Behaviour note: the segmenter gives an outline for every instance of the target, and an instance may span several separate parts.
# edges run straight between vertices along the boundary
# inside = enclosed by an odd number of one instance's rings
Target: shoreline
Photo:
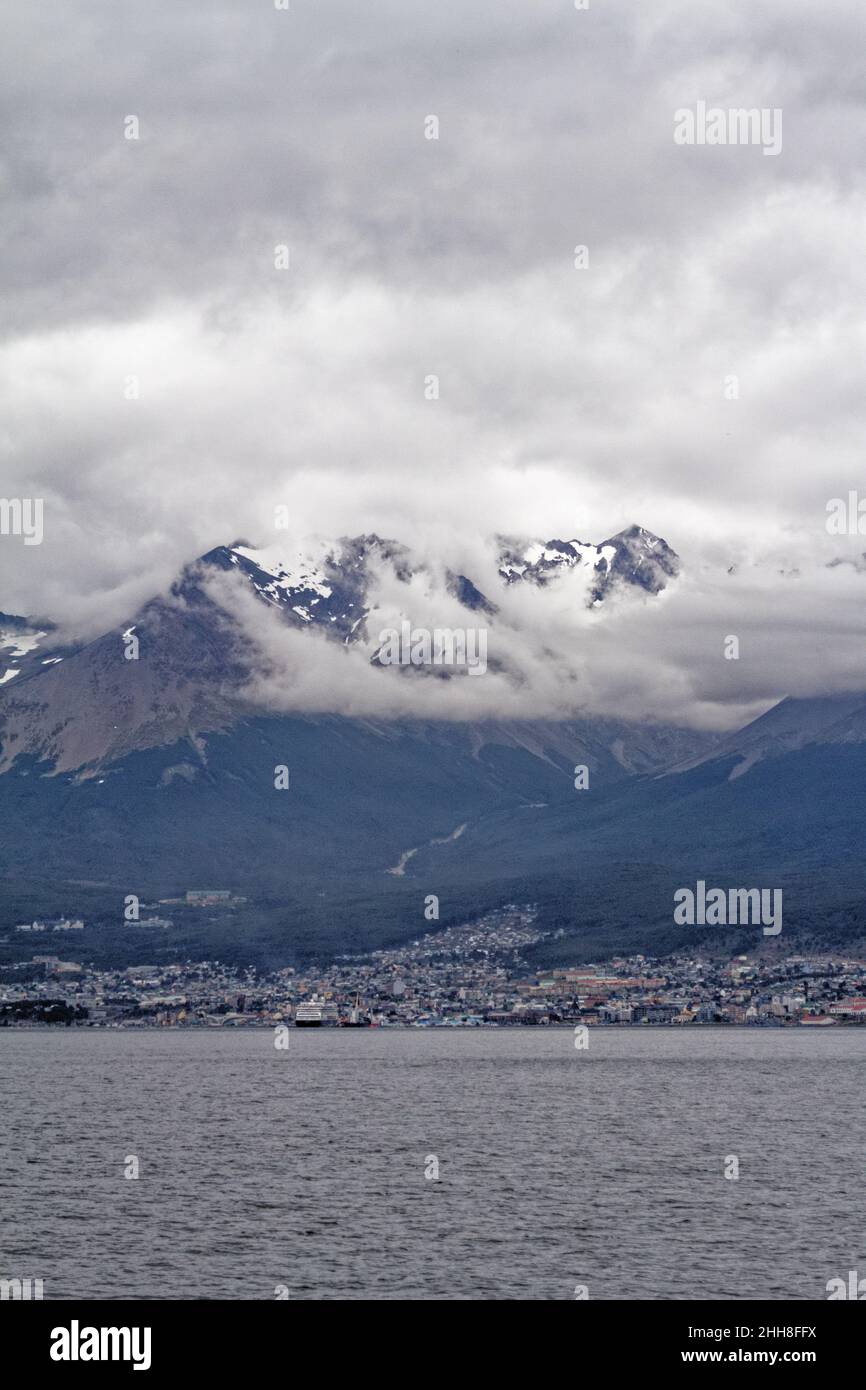
[[[307,1025],[296,1030],[307,1033],[323,1031],[340,1033],[421,1032],[548,1032],[553,1031],[572,1032],[582,1026],[593,1032],[628,1031],[681,1033],[686,1031],[755,1032],[809,1031],[818,1032],[840,1029],[866,1029],[866,1022],[850,1022],[836,1021],[826,1024],[804,1024],[800,1022],[751,1024],[733,1023],[620,1023],[578,1023],[518,1024],[391,1024],[346,1028],[336,1024]],[[279,1023],[258,1023],[221,1025],[197,1024],[188,1025],[166,1024],[149,1025],[40,1023],[36,1024],[0,1024],[0,1037],[5,1032],[94,1032],[157,1033],[272,1032],[279,1027],[286,1027],[294,1031],[296,1026],[292,1020]]]

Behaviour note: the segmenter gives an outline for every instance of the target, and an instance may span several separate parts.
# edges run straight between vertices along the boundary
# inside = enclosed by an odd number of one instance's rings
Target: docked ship
[[[354,1005],[350,1010],[348,1015],[340,1018],[339,1023],[341,1027],[366,1027],[371,1026],[371,1020],[368,1014],[364,1013],[360,1006],[359,996],[356,996],[356,1000]]]
[[[316,1027],[322,1025],[324,1013],[323,1002],[314,995],[311,1000],[302,1002],[296,1005],[294,1021],[296,1027]]]

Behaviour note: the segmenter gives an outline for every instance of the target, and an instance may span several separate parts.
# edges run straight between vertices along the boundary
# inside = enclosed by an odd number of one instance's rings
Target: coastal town
[[[638,954],[568,967],[532,968],[526,953],[540,942],[563,935],[540,930],[532,907],[510,904],[471,923],[433,931],[403,946],[341,957],[326,965],[262,973],[212,960],[137,965],[101,970],[58,955],[55,932],[84,931],[80,921],[63,918],[25,928],[50,931],[54,939],[0,970],[0,1026],[31,1027],[55,1024],[92,1028],[249,1027],[301,1023],[336,1026],[423,1027],[568,1026],[835,1026],[866,1023],[866,961],[832,955],[720,958],[695,951],[657,958]]]

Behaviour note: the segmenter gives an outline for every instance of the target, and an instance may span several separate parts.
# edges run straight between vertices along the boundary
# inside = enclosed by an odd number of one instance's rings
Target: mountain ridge
[[[29,625],[25,619],[11,617],[0,631],[0,649],[11,653],[0,693],[0,774],[8,772],[21,755],[52,763],[59,773],[88,767],[92,774],[130,752],[221,729],[263,710],[244,693],[256,673],[256,655],[208,591],[211,577],[230,572],[245,580],[251,593],[297,631],[317,631],[348,648],[368,641],[375,576],[382,567],[401,586],[430,571],[406,546],[372,533],[340,540],[317,556],[304,555],[287,562],[281,544],[256,548],[243,541],[215,548],[185,567],[166,593],[154,597],[119,627],[86,643],[61,645],[52,624]],[[581,564],[593,571],[588,601],[595,606],[616,587],[656,595],[678,571],[678,560],[666,542],[639,527],[632,527],[600,548],[586,546],[581,554],[569,543],[532,544],[526,553],[544,552],[543,568],[535,561],[502,580],[503,586],[523,581],[542,588]],[[441,600],[458,603],[476,622],[479,612],[494,623],[499,607],[467,575],[444,569]],[[143,659],[125,660],[131,637]]]
[[[523,582],[542,592],[581,567],[588,581],[573,596],[600,612],[615,589],[652,603],[678,567],[664,541],[630,527],[616,553],[566,540],[501,548],[500,592],[444,565],[434,579],[404,545],[372,535],[352,537],[294,565],[240,541],[208,552],[123,625],[73,649],[51,625],[7,617],[0,627],[21,670],[0,691],[0,928],[42,910],[85,915],[100,926],[75,949],[131,961],[146,947],[123,926],[118,906],[129,891],[174,898],[193,886],[223,883],[249,900],[249,908],[219,921],[198,917],[147,950],[253,958],[270,964],[418,935],[428,893],[442,900],[442,921],[455,921],[510,901],[532,902],[562,932],[561,957],[684,944],[695,937],[672,931],[671,902],[676,886],[715,874],[723,882],[779,884],[796,932],[828,931],[852,938],[861,930],[866,879],[856,855],[866,829],[866,694],[781,702],[739,731],[723,736],[607,715],[561,719],[444,719],[268,711],[246,695],[259,653],[211,592],[213,578],[232,572],[255,598],[300,633],[318,630],[339,646],[360,646],[376,612],[375,579],[383,568],[397,597],[420,581],[473,621],[495,622],[508,590]],[[277,791],[276,768],[289,769],[290,787]],[[124,658],[134,639],[141,659]],[[15,955],[11,939],[0,958]]]

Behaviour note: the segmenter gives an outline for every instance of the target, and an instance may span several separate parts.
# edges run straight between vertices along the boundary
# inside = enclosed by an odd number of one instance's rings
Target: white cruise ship
[[[294,1022],[297,1027],[309,1027],[320,1026],[323,1020],[324,1010],[323,1006],[324,1002],[319,1000],[314,994],[311,1000],[302,1002],[296,1006]]]

